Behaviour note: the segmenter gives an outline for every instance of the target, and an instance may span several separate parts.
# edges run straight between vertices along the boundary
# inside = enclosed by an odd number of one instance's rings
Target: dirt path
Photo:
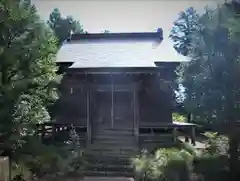
[[[200,140],[196,138],[196,142],[195,140],[196,145],[194,147],[198,149],[204,149],[205,147],[205,143],[204,145],[203,140]],[[183,142],[185,142],[185,137],[184,136],[180,136],[177,138]]]

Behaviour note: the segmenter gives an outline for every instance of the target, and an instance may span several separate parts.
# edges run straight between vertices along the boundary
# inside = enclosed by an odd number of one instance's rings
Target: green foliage
[[[103,33],[110,33],[110,31],[108,30],[104,30]]]
[[[154,164],[154,157],[152,155],[145,151],[143,151],[142,154],[138,155],[137,157],[132,160],[132,164],[134,168],[136,176],[138,180],[144,180],[149,178],[151,173],[151,167],[153,162]]]
[[[180,12],[179,15],[178,19],[174,22],[169,36],[173,41],[175,50],[180,54],[185,56],[188,55],[190,50],[191,50],[191,46],[192,40],[196,31],[200,28],[198,23],[199,17],[199,16],[196,11],[192,6],[185,11]]]
[[[206,142],[205,141],[206,148],[205,152],[210,154],[217,155],[227,155],[228,147],[229,147],[228,142],[229,141],[227,137],[222,135],[218,135],[218,133],[207,132],[203,134],[208,138]]]
[[[194,181],[198,180],[215,181],[227,181],[228,171],[228,157],[225,152],[220,151],[216,149],[214,151],[208,148],[214,148],[227,140],[221,134],[220,136],[214,133],[205,133],[210,137],[206,142],[207,150],[200,151],[196,149],[191,145],[186,143],[182,144],[181,148],[177,149],[170,148],[166,149],[160,149],[156,151],[154,155],[150,154],[145,151],[140,155],[135,158],[132,162],[135,172],[137,180],[144,181],[187,181],[185,180]]]
[[[0,47],[0,57],[1,61],[0,68],[0,94],[1,98],[0,105],[0,121],[1,143],[9,149],[15,150],[24,143],[24,137],[33,133],[31,123],[39,123],[49,121],[51,120],[47,107],[53,104],[58,97],[55,85],[56,73],[57,67],[55,63],[55,55],[57,51],[56,41],[50,30],[40,19],[36,12],[36,8],[32,6],[29,0],[23,0],[19,1],[11,0],[4,0],[0,2],[1,13],[5,15],[1,17],[0,27],[0,34],[1,38]]]
[[[21,149],[18,149],[18,153],[15,154],[14,161],[12,168],[13,172],[12,176],[13,178],[20,177],[24,179],[29,179],[33,177],[40,178],[45,178],[52,179],[73,173],[76,175],[81,176],[83,170],[87,164],[82,154],[81,150],[79,146],[72,142],[68,142],[68,144],[57,147],[52,145],[46,145],[42,144],[38,137],[31,136],[25,140],[28,144],[24,145]]]
[[[240,63],[239,59],[240,55],[240,48],[238,38],[238,25],[240,20],[236,14],[236,9],[233,4],[233,2],[220,5],[215,9],[207,9],[201,17],[199,17],[198,23],[200,28],[195,31],[191,44],[191,50],[187,55],[190,61],[182,65],[178,72],[180,77],[179,82],[185,87],[185,97],[184,104],[187,110],[192,113],[201,120],[204,120],[209,123],[217,123],[225,128],[224,130],[229,136],[229,154],[231,159],[229,160],[230,170],[234,172],[230,175],[237,175],[238,160],[236,158],[238,154],[238,143],[239,141],[234,124],[240,118],[239,103],[239,97],[240,85],[238,79],[240,75]],[[231,125],[231,130],[227,125]]]
[[[69,166],[68,168],[69,172],[73,172],[79,174],[81,174],[84,168],[86,167],[87,163],[84,156],[83,155],[83,150],[81,148],[79,137],[79,136],[76,132],[75,128],[73,126],[70,132],[70,140],[67,142],[69,150],[70,150],[70,155],[72,155],[68,158],[69,162],[68,164]]]
[[[190,171],[192,168],[191,164],[193,159],[192,155],[185,150],[171,149],[160,149],[156,151],[155,155],[151,155],[145,152],[132,161],[135,170],[137,179],[140,180],[149,180],[156,181],[154,180],[171,181],[175,181],[179,179],[183,181],[188,180]]]
[[[210,122],[216,122],[216,119],[219,123],[223,123],[228,119],[227,117],[230,113],[226,110],[229,110],[230,99],[232,100],[231,96],[237,96],[232,94],[232,90],[238,92],[239,86],[236,79],[239,74],[239,47],[238,43],[229,40],[231,27],[225,27],[234,17],[233,9],[230,9],[224,4],[215,9],[207,9],[203,15],[199,17],[197,22],[199,28],[193,32],[194,35],[191,40],[191,49],[186,56],[190,59],[190,62],[182,64],[178,71],[179,77],[179,83],[182,84],[185,89],[185,97],[184,104],[187,110],[195,115],[200,120]],[[240,116],[237,114],[238,104],[230,111],[234,111],[235,116]],[[188,39],[188,36],[184,35],[183,39]],[[178,32],[182,34],[185,32]],[[237,21],[236,17],[234,21]]]
[[[0,57],[1,61],[0,68],[0,135],[1,150],[11,151],[12,161],[12,175],[16,180],[23,179],[28,179],[33,176],[41,177],[48,175],[52,176],[65,173],[71,170],[77,171],[82,169],[83,164],[82,155],[74,153],[81,148],[72,143],[72,148],[69,152],[65,147],[59,148],[42,144],[38,137],[35,137],[36,123],[50,122],[51,118],[48,109],[58,98],[57,85],[61,77],[56,74],[57,68],[55,61],[55,56],[58,49],[57,45],[58,43],[51,30],[38,16],[35,7],[31,5],[30,0],[22,0],[18,1],[12,0],[1,0],[0,5],[1,10],[0,33],[1,38],[0,45]],[[74,31],[80,28],[76,25]],[[69,21],[74,21],[68,16]],[[79,163],[75,163],[77,159]]]
[[[80,23],[80,22],[73,19],[73,17],[69,16],[65,17],[67,18],[62,17],[61,13],[59,9],[55,8],[52,12],[49,17],[48,24],[54,32],[56,36],[58,39],[59,45],[61,45],[63,41],[67,39],[70,35],[72,33],[84,33],[83,27]]]
[[[180,147],[181,149],[186,151],[192,155],[192,156],[196,157],[200,155],[202,153],[200,151],[195,148],[192,144],[187,143],[183,142],[185,143],[181,143]]]
[[[28,180],[32,177],[32,173],[29,168],[24,164],[26,163],[18,162],[19,163],[13,162],[11,168],[11,180]]]
[[[23,145],[14,156],[13,158],[14,162],[12,166],[13,173],[12,178],[22,176],[20,177],[25,178],[27,177],[28,179],[33,176],[42,177],[46,175],[57,175],[57,174],[65,169],[66,165],[65,161],[67,157],[67,152],[59,148],[57,148],[53,146],[49,146],[42,144],[38,137],[31,137],[33,136],[29,137],[25,140],[28,144]]]
[[[177,122],[187,122],[187,117],[183,115],[176,113],[172,113],[172,119]]]

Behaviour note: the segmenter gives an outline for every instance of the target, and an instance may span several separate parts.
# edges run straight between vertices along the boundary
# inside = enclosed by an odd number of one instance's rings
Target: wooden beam
[[[73,81],[70,83],[65,84],[66,87],[71,87],[69,92],[72,94],[73,93],[75,94],[90,90],[90,89],[94,91],[101,92],[111,92],[112,90],[112,83],[105,84],[89,83],[88,84],[88,85],[81,82],[75,81]],[[136,83],[118,84],[115,83],[114,86],[114,92],[134,92],[132,91],[137,90],[141,87],[138,86],[140,85]],[[73,87],[74,84],[74,89]]]

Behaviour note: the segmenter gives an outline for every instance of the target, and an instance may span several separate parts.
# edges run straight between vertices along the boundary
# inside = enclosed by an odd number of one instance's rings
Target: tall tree
[[[198,28],[199,30],[199,26],[198,22],[199,16],[196,11],[192,6],[184,11],[180,12],[179,15],[178,19],[175,21],[174,20],[173,26],[170,33],[169,37],[173,40],[175,50],[180,54],[186,56],[189,52],[191,45],[193,34]]]
[[[62,17],[61,13],[59,9],[55,8],[52,12],[49,17],[49,19],[47,22],[48,24],[54,32],[59,41],[59,45],[61,45],[63,41],[67,39],[70,35],[72,33],[85,33],[82,26],[79,21],[74,20],[72,16],[67,16],[66,18]]]
[[[239,41],[231,41],[229,38],[231,28],[225,25],[231,20],[240,21],[235,18],[234,8],[225,3],[216,9],[206,9],[206,12],[199,18],[198,22],[200,28],[195,31],[192,39],[191,40],[191,51],[189,51],[187,55],[191,61],[182,65],[180,73],[181,77],[181,82],[185,89],[185,94],[186,98],[184,102],[187,108],[189,109],[202,120],[206,120],[215,123],[213,122],[227,123],[228,127],[227,131],[229,138],[229,150],[230,160],[229,164],[232,178],[230,180],[237,180],[238,166],[237,152],[238,144],[237,133],[235,127],[236,120],[239,120],[239,98],[238,94],[240,90],[240,85],[237,80],[240,74],[240,66],[239,62],[240,52],[240,46]]]
[[[110,33],[110,31],[108,30],[104,30],[103,33]]]
[[[1,146],[7,147],[12,150],[17,149],[23,138],[33,131],[31,123],[39,123],[49,121],[51,119],[48,112],[47,107],[55,102],[58,97],[55,85],[57,77],[56,73],[57,67],[55,63],[55,56],[57,49],[57,43],[52,32],[48,26],[42,22],[36,12],[36,8],[31,4],[30,0],[2,0],[0,3],[1,10],[0,35],[0,57],[1,61],[0,66],[0,94],[1,98],[0,105],[0,131],[1,135],[0,140]]]

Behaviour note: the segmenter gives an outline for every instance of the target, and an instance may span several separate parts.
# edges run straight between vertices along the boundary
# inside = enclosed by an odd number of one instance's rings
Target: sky
[[[207,5],[212,7],[223,0],[220,0],[182,0],[32,0],[32,2],[36,7],[40,16],[43,20],[47,20],[50,14],[54,8],[59,8],[63,16],[71,15],[75,19],[80,21],[86,31],[93,33],[101,32],[108,29],[111,32],[151,32],[155,31],[159,28],[163,28],[164,40],[158,48],[157,55],[158,60],[173,61],[183,61],[187,59],[180,55],[173,49],[172,42],[168,37],[172,24],[178,17],[178,13],[191,6],[193,6],[198,12],[202,12]]]

